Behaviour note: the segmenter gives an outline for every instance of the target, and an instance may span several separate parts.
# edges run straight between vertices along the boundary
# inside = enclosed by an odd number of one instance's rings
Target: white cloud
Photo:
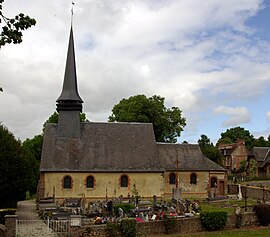
[[[270,44],[252,36],[255,30],[245,25],[247,19],[256,15],[262,6],[262,1],[256,0],[199,1],[195,0],[183,1],[172,0],[164,1],[139,0],[129,1],[83,0],[74,2],[74,31],[78,78],[80,94],[85,102],[83,106],[90,120],[106,121],[114,104],[118,103],[120,99],[136,94],[145,94],[149,96],[157,94],[166,98],[167,106],[178,106],[184,111],[192,125],[192,132],[197,130],[196,126],[201,120],[199,113],[216,107],[222,98],[222,103],[227,110],[226,114],[232,117],[224,124],[244,123],[250,121],[248,109],[235,108],[242,116],[228,110],[232,108],[236,98],[244,105],[249,101],[263,96],[270,83]],[[23,43],[19,45],[8,45],[1,49],[0,66],[0,85],[5,89],[1,96],[1,109],[0,121],[5,121],[13,132],[22,139],[39,133],[38,125],[33,126],[32,131],[28,121],[35,121],[35,124],[42,124],[55,110],[55,101],[61,92],[70,23],[70,11],[71,3],[64,0],[52,1],[31,0],[27,1],[10,0],[4,2],[4,9],[11,16],[19,12],[24,12],[37,19],[37,25],[24,33]],[[8,98],[13,98],[13,104]],[[25,109],[30,106],[31,110]]]
[[[223,122],[223,126],[236,126],[250,122],[250,114],[246,107],[233,107],[235,108],[223,106],[219,106],[215,108],[214,109],[214,113],[218,114],[222,114],[230,116],[231,117],[227,119]]]
[[[270,111],[266,113],[266,118],[268,123],[270,123]]]

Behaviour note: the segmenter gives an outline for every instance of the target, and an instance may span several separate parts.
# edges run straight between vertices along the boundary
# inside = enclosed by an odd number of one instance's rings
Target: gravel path
[[[17,203],[17,209],[16,213],[18,221],[19,220],[34,220],[38,219],[38,213],[37,213],[35,200],[28,200],[24,201],[21,201]]]
[[[20,237],[38,237],[42,236],[47,237],[57,237],[57,234],[52,231],[43,221],[39,219],[38,214],[36,209],[36,205],[35,200],[27,200],[25,201],[21,201],[17,203],[17,209],[16,213],[18,222],[17,223],[17,236]]]

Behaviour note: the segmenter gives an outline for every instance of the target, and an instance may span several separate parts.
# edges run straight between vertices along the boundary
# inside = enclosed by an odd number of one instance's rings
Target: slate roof
[[[225,169],[209,159],[203,155],[198,144],[173,144],[161,143],[157,143],[158,150],[161,163],[163,167],[167,170],[175,170],[176,164],[175,164],[177,157],[179,161],[179,171],[227,171]]]
[[[252,151],[254,156],[256,160],[257,161],[262,163],[258,166],[260,167],[263,167],[266,163],[270,163],[270,147],[254,147]]]
[[[142,123],[98,123],[88,122],[86,123],[81,123],[81,138],[71,138],[57,137],[57,124],[47,124],[45,128],[40,171],[45,171],[52,172],[54,171],[79,172],[159,172],[164,170],[159,161],[152,124]]]
[[[71,26],[70,32],[69,43],[67,57],[65,70],[64,81],[62,91],[58,99],[57,98],[57,102],[66,101],[75,101],[81,103],[83,103],[83,101],[79,95],[77,85],[76,65],[75,60],[75,53],[74,46],[73,31]]]

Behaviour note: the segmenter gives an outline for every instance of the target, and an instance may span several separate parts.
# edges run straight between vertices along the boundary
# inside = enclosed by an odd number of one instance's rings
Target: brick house
[[[270,147],[254,147],[252,151],[252,154],[253,156],[256,161],[256,176],[263,177],[270,177]]]
[[[228,144],[220,143],[218,144],[218,148],[223,156],[224,157],[224,161],[223,166],[227,169],[229,173],[231,173],[240,169],[241,165],[241,161],[246,160],[248,160],[249,153],[245,146],[245,143],[243,139],[238,139],[236,143]]]

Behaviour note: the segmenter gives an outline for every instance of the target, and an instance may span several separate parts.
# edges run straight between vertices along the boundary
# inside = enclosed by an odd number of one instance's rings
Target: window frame
[[[66,175],[63,177],[62,184],[63,189],[67,190],[71,190],[73,186],[73,180],[71,176],[70,175]],[[68,181],[66,180],[69,179]]]
[[[190,176],[190,184],[193,185],[197,185],[197,174],[195,173],[191,173]]]
[[[93,189],[95,186],[95,179],[93,175],[89,175],[86,177],[85,184],[86,188],[89,189]],[[91,182],[89,182],[89,179],[91,179]],[[90,185],[88,187],[88,184],[92,184]]]
[[[129,179],[128,175],[124,174],[122,176],[121,174],[120,181],[120,187],[123,188],[127,188],[129,185]]]
[[[171,185],[175,185],[176,183],[176,174],[173,172],[169,174],[169,184]]]
[[[216,188],[218,183],[218,179],[215,177],[211,177],[210,182],[211,189],[212,188]]]

